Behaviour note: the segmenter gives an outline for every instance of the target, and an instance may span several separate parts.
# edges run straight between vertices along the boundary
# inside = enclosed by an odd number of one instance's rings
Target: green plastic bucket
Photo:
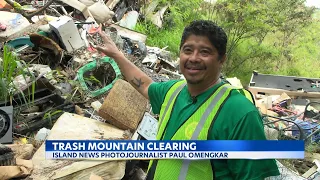
[[[86,91],[89,92],[91,97],[95,97],[103,94],[112,88],[115,82],[120,78],[121,74],[120,70],[117,64],[114,60],[109,57],[104,57],[99,60],[99,63],[109,63],[112,67],[115,72],[116,75],[114,80],[111,83],[100,89],[95,91],[92,91],[90,90],[85,82],[84,77],[84,73],[93,70],[97,67],[97,62],[95,58],[92,62],[91,62],[80,68],[77,74],[77,78],[80,83],[82,88]]]

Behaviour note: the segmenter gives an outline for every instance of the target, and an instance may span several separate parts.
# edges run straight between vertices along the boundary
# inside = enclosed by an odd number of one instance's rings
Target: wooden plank
[[[118,35],[131,39],[136,41],[140,41],[144,43],[146,42],[147,36],[138,32],[122,27],[115,24],[113,24],[109,26],[116,28],[118,32]]]
[[[302,175],[302,177],[306,178],[310,178],[309,177],[317,172],[317,167],[315,164],[314,166],[307,171],[307,172]]]
[[[125,172],[125,165],[124,161],[95,161],[93,162],[89,160],[55,160],[45,159],[45,146],[43,143],[34,155],[32,159],[34,166],[34,170],[31,176],[34,180],[41,179],[89,179],[91,172],[106,179],[121,179]],[[94,140],[101,139],[119,138],[123,138],[124,131],[108,124],[71,113],[64,113],[57,121],[54,125],[47,139],[50,140],[88,140],[86,139]]]
[[[249,87],[248,89],[255,95],[259,94],[260,93],[265,93],[267,95],[281,95],[282,93],[286,93],[288,96],[293,97],[305,97],[318,98],[320,97],[320,93],[314,92],[306,92],[290,91],[279,89],[264,88],[258,87]]]

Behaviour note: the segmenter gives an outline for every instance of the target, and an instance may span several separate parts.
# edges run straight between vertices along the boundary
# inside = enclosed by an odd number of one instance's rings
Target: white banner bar
[[[98,151],[46,151],[46,159],[80,159],[103,160],[121,160],[144,159],[304,159],[304,151],[268,151],[240,151],[220,152],[194,151],[196,152],[184,151],[172,151],[168,152],[160,151],[143,151],[139,152],[135,151],[108,151],[104,152]]]

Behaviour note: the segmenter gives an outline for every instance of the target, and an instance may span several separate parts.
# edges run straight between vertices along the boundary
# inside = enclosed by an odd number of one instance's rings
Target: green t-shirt
[[[265,140],[266,138],[261,117],[257,109],[247,98],[236,91],[233,91],[230,96],[221,109],[218,116],[215,121],[209,134],[209,140]],[[275,160],[246,160],[244,159],[238,160],[231,159],[233,160],[211,160],[215,174],[216,180],[259,180],[271,176],[276,176],[280,174]],[[164,140],[170,140],[176,131],[212,93],[214,91],[224,82],[221,82],[196,97],[198,99],[194,104],[186,86],[181,90],[178,96],[170,118],[164,138]],[[174,83],[179,80],[172,80],[172,81],[157,83],[152,83],[148,89],[148,93],[153,113],[158,115],[167,92]]]

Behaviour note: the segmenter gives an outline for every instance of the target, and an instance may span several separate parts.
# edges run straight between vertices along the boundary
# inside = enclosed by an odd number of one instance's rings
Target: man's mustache
[[[186,62],[184,66],[184,68],[190,69],[201,70],[205,70],[206,68],[206,66],[200,63],[194,63]]]

